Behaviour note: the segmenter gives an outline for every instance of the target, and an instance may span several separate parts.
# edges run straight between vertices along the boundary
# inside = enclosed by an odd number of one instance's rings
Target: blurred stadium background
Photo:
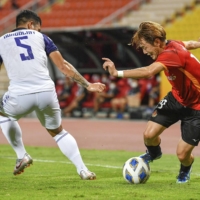
[[[150,80],[141,80],[133,84],[132,80],[115,79],[108,76],[102,67],[102,57],[107,57],[113,60],[119,70],[136,68],[150,64],[152,60],[141,52],[129,45],[132,35],[136,31],[139,24],[143,21],[154,21],[163,25],[167,33],[167,39],[184,40],[197,40],[200,36],[200,22],[199,18],[200,12],[200,1],[196,0],[126,0],[27,0],[0,0],[0,36],[15,28],[15,18],[19,11],[23,9],[29,9],[38,13],[42,20],[42,32],[48,35],[55,43],[58,47],[64,58],[76,67],[78,71],[91,81],[103,81],[103,76],[109,92],[109,87],[114,83],[118,90],[113,97],[102,101],[98,110],[94,114],[94,108],[95,94],[84,94],[85,96],[81,101],[74,104],[76,97],[81,93],[79,87],[74,83],[68,83],[64,76],[63,76],[49,59],[49,68],[51,76],[56,85],[58,96],[63,95],[60,99],[60,105],[63,110],[70,105],[73,107],[70,112],[62,115],[68,117],[96,117],[103,118],[107,117],[111,118],[128,119],[147,119],[154,106],[171,88],[162,73]],[[2,65],[0,76],[0,95],[4,94],[8,87],[8,78]],[[200,60],[200,50],[196,50],[191,52]],[[139,90],[135,89],[137,85]],[[29,117],[35,115],[32,113]],[[130,97],[131,95],[135,98]]]

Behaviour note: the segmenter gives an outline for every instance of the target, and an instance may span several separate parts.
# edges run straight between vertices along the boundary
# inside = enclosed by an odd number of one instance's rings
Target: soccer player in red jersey
[[[194,158],[191,151],[198,145],[200,138],[200,62],[187,50],[200,48],[200,41],[183,41],[166,40],[166,33],[164,29],[161,25],[154,22],[147,21],[141,23],[137,32],[133,35],[131,43],[132,45],[136,45],[137,48],[142,48],[144,54],[149,55],[154,61],[151,65],[135,69],[129,70],[117,71],[113,62],[107,58],[103,58],[104,61],[103,68],[108,71],[112,76],[138,79],[143,78],[149,78],[163,70],[173,89],[168,93],[166,97],[159,102],[152,114],[144,132],[144,142],[147,149],[146,153],[140,156],[148,163],[160,158],[162,154],[160,145],[161,141],[160,134],[168,127],[180,120],[181,122],[181,138],[177,146],[177,156],[180,162],[180,170],[177,179],[177,183],[187,183],[190,179],[190,175]]]

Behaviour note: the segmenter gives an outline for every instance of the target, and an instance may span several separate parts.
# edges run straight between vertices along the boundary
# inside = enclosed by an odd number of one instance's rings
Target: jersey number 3
[[[24,36],[22,37],[18,37],[14,38],[17,45],[18,46],[26,49],[27,51],[28,56],[27,56],[23,53],[20,54],[21,59],[22,61],[34,59],[34,56],[32,52],[31,46],[24,44],[21,43],[21,40],[28,39],[28,36]]]

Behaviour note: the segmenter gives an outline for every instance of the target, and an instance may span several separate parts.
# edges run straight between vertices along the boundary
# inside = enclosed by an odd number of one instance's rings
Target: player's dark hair
[[[26,23],[31,20],[35,23],[33,24],[38,24],[39,22],[40,26],[42,24],[41,19],[36,13],[30,10],[23,10],[17,15],[16,20],[16,27],[19,27],[17,26],[22,25]]]
[[[145,21],[140,24],[139,28],[135,34],[134,34],[132,38],[131,43],[133,45],[135,44],[138,49],[141,38],[142,39],[143,39],[147,42],[151,44],[152,45],[154,45],[154,42],[156,38],[160,39],[163,43],[166,39],[166,33],[164,29],[160,24],[153,22],[149,21]]]

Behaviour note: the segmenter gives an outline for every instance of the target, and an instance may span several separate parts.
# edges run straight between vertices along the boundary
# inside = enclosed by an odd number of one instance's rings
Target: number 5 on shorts
[[[18,37],[14,38],[17,45],[18,46],[26,49],[28,54],[28,55],[27,57],[24,53],[20,54],[21,59],[22,61],[34,59],[34,55],[33,55],[31,47],[29,45],[23,44],[22,45],[21,40],[28,39],[28,36],[24,36],[22,37]]]

